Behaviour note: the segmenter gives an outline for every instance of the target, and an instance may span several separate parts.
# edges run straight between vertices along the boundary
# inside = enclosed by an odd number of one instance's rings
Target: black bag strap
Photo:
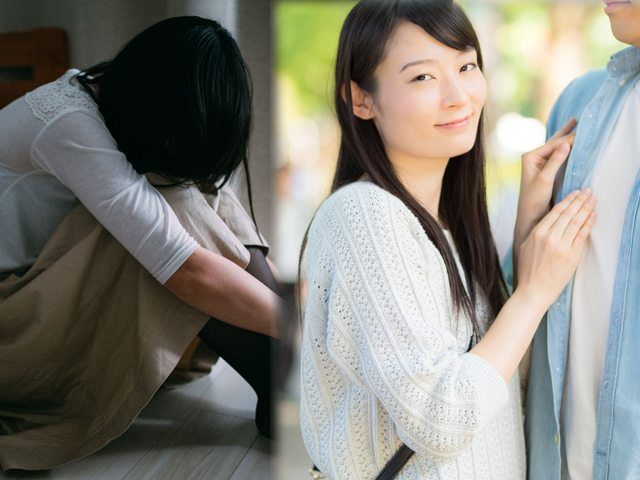
[[[406,464],[415,452],[404,443],[397,453],[396,453],[382,470],[376,478],[376,480],[393,480]]]
[[[403,444],[399,451],[395,454],[381,471],[376,478],[376,480],[393,480],[410,459],[415,452],[409,448],[406,444]],[[324,479],[325,477],[314,464],[314,467],[308,471],[314,480]]]

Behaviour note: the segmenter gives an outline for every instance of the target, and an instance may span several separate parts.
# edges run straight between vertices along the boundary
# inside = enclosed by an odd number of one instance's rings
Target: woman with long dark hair
[[[525,478],[525,452],[517,368],[546,309],[559,294],[575,270],[583,244],[595,219],[590,191],[574,192],[549,212],[553,179],[573,140],[571,122],[541,148],[523,156],[523,174],[518,225],[526,225],[528,236],[519,253],[519,284],[509,299],[490,229],[486,203],[482,120],[486,91],[480,46],[472,26],[460,7],[451,2],[408,0],[361,0],[348,15],[340,35],[335,76],[335,106],[342,136],[332,194],[317,211],[309,230],[307,242],[307,297],[301,358],[302,378],[301,423],[306,447],[319,469],[331,479],[375,479],[398,451],[409,459],[397,478],[452,479]]]
[[[114,59],[83,71],[69,70],[64,76],[27,94],[0,111],[0,340],[0,463],[3,468],[45,469],[91,453],[123,432],[177,363],[179,357],[196,335],[222,357],[250,383],[258,395],[256,422],[259,432],[271,436],[271,349],[278,309],[277,287],[265,258],[267,247],[227,183],[235,171],[243,167],[251,200],[247,153],[252,117],[250,75],[234,39],[218,22],[197,17],[175,17],[156,23],[130,41]]]

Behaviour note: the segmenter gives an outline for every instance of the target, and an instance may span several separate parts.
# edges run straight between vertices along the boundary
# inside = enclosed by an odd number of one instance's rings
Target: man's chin
[[[612,32],[615,38],[620,42],[640,48],[640,13],[638,13],[637,18],[631,18],[627,17],[623,19],[618,19],[617,16],[611,15],[610,18]]]

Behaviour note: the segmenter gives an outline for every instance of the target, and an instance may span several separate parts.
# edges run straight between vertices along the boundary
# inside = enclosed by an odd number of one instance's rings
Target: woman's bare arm
[[[275,337],[277,337],[276,326],[280,308],[280,298],[257,279],[229,260],[200,246],[195,251],[164,284],[168,289],[184,302],[209,315],[232,325]]]

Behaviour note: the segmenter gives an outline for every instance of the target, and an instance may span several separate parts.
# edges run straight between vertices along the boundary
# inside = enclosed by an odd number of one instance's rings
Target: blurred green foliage
[[[346,17],[349,12],[357,2],[309,2],[281,1],[276,4],[277,60],[277,70],[279,75],[286,76],[295,87],[295,94],[301,110],[306,115],[312,117],[317,114],[332,108],[333,81],[332,76],[340,31]]]
[[[590,16],[585,31],[585,43],[588,54],[588,59],[590,64],[590,68],[599,68],[604,66],[608,62],[611,55],[617,51],[628,46],[616,40],[611,33],[609,20],[607,16],[598,11],[598,14]]]

